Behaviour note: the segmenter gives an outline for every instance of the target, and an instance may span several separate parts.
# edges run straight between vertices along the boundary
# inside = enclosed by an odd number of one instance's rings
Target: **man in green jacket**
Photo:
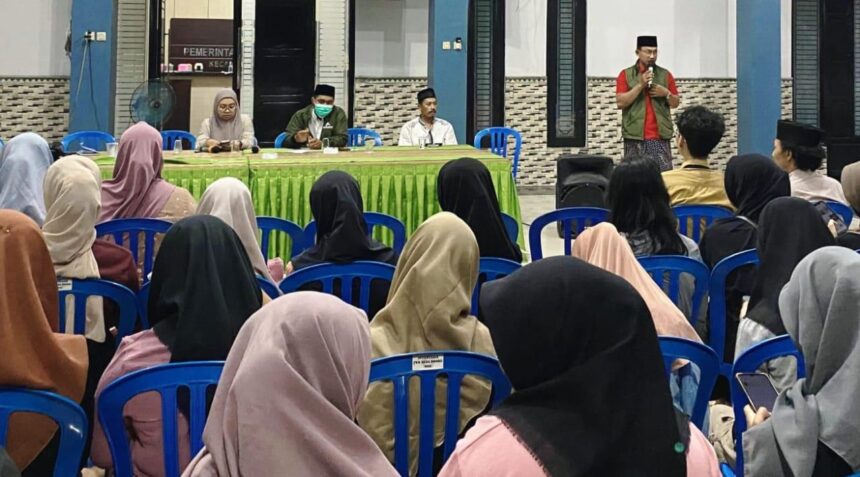
[[[329,139],[329,147],[345,147],[347,143],[347,115],[343,109],[334,105],[335,95],[335,88],[329,85],[321,84],[316,86],[310,105],[298,111],[293,115],[286,128],[286,139],[283,146],[295,149],[305,147],[312,149],[322,149],[323,139]]]

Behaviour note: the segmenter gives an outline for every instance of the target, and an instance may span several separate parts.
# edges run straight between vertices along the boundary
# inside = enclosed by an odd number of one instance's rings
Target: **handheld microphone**
[[[647,71],[653,75],[654,68],[652,67],[654,66],[649,66]],[[649,89],[652,87],[652,82],[653,81],[649,80],[647,85]]]
[[[254,155],[255,154],[259,153],[260,149],[258,146],[255,145],[251,147],[251,151]]]

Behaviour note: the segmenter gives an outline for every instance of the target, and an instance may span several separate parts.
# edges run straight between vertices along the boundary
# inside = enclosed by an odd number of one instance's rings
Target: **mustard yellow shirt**
[[[725,207],[729,209],[734,210],[726,194],[724,186],[724,174],[720,171],[710,169],[706,160],[693,159],[686,161],[677,169],[663,172],[662,176],[670,198],[671,206],[682,205],[713,205]]]

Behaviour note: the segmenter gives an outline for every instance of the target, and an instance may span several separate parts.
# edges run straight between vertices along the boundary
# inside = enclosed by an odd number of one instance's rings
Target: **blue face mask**
[[[333,109],[333,105],[315,104],[314,107],[315,114],[320,118],[324,118],[330,114]]]

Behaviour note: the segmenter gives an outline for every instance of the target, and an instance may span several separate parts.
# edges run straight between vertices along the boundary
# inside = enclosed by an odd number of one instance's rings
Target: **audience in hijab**
[[[106,386],[120,377],[136,370],[161,364],[205,360],[224,360],[243,323],[262,306],[261,292],[243,244],[232,228],[214,216],[193,216],[177,222],[165,236],[155,262],[148,303],[148,318],[152,328],[124,338],[113,359],[99,382],[97,397]],[[156,394],[150,393],[133,398],[124,408],[124,415],[131,440],[132,457],[135,475],[159,475],[163,472],[160,397]],[[96,423],[91,456],[94,463],[101,468],[112,468],[112,463],[108,445],[100,426]],[[190,460],[186,422],[180,418],[180,465],[186,465]]]
[[[676,416],[668,390],[663,361],[648,307],[634,288],[622,278],[572,257],[551,257],[528,265],[504,278],[484,284],[481,294],[481,309],[495,345],[501,365],[516,391],[497,408],[479,419],[460,442],[441,473],[442,477],[515,475],[530,476],[561,476],[588,475],[719,476],[717,459],[706,438],[685,419]]]
[[[698,205],[712,205],[730,208],[731,206],[724,189],[722,171],[710,169],[708,158],[712,151],[719,143],[725,131],[725,125],[723,116],[702,106],[692,106],[679,115],[676,121],[678,132],[676,139],[676,145],[683,158],[680,168],[662,173],[672,206],[685,204]]]
[[[843,168],[841,178],[841,184],[848,202],[854,212],[855,216],[860,216],[860,163],[856,162]],[[849,228],[848,232],[842,235],[837,238],[837,243],[842,246],[855,250],[860,249],[860,222],[858,222],[858,226]]]
[[[478,242],[481,257],[502,258],[522,263],[522,254],[518,245],[510,240],[503,221],[496,192],[488,169],[481,161],[471,158],[461,158],[447,163],[440,170],[437,180],[437,195],[442,210],[454,213],[469,225]]]
[[[197,148],[202,151],[213,152],[227,152],[234,150],[249,149],[256,145],[253,123],[249,115],[239,113],[239,104],[237,95],[231,88],[219,90],[215,97],[212,114],[209,118],[204,118],[200,127],[200,132],[196,139]]]
[[[196,213],[200,215],[209,215],[217,217],[234,229],[240,239],[255,272],[260,276],[272,282],[272,278],[257,241],[258,231],[255,212],[250,191],[246,185],[236,178],[226,177],[217,180],[207,187],[198,205]]]
[[[23,213],[35,221],[40,227],[43,223],[46,211],[43,195],[43,183],[46,172],[52,161],[52,155],[47,142],[40,136],[34,133],[23,133],[11,139],[2,149],[0,153],[0,208],[5,209],[16,210]]]
[[[441,212],[426,220],[408,241],[397,266],[386,306],[371,321],[372,359],[405,353],[433,350],[461,350],[495,356],[492,340],[486,327],[470,314],[472,293],[478,278],[479,251],[476,239],[466,223],[451,213]],[[369,386],[363,405],[359,410],[358,421],[393,462],[394,445],[393,388],[390,383],[374,383]],[[488,405],[491,392],[490,384],[482,378],[467,377],[462,381],[459,432],[463,432],[469,422],[484,411]],[[444,436],[444,421],[447,386],[442,381],[436,385],[435,446],[441,446]],[[417,472],[418,419],[409,419],[410,474]],[[409,415],[417,416],[419,400],[418,381],[411,381]]]
[[[770,338],[785,334],[786,330],[780,317],[778,302],[780,292],[788,281],[797,264],[807,255],[817,249],[835,244],[835,240],[813,205],[802,199],[790,197],[775,199],[762,210],[757,239],[757,247],[760,263],[746,315],[739,325],[735,350],[735,358],[752,345]],[[772,378],[778,390],[787,389],[796,379],[796,364],[793,358],[787,357],[770,361],[765,368]]]
[[[160,175],[163,167],[162,138],[158,131],[144,122],[139,122],[122,133],[112,179],[103,182],[101,191],[102,207],[99,217],[99,222],[122,218],[156,218],[175,221],[193,214],[197,203],[188,191],[164,181]]]
[[[826,156],[826,152],[822,146],[825,133],[822,129],[794,121],[779,120],[777,124],[777,136],[775,140],[772,155],[777,165],[789,174],[791,185],[791,195],[810,201],[830,200],[848,204],[839,181],[817,172]]]
[[[354,421],[368,384],[371,349],[368,321],[364,312],[345,303],[333,296],[314,292],[297,292],[277,299],[257,311],[242,328],[228,356],[212,405],[203,437],[204,447],[182,475],[188,477],[240,475],[353,476],[394,476],[398,474],[373,441]]]
[[[52,391],[80,403],[92,416],[92,386],[102,368],[97,370],[90,369],[87,342],[84,337],[58,333],[58,290],[50,255],[37,225],[28,217],[17,211],[0,210],[0,314],[0,344],[4,357],[0,364],[0,385]],[[33,414],[15,414],[10,419],[6,450],[23,475],[44,476],[53,474],[59,440],[54,422],[46,417]]]
[[[779,297],[781,323],[804,357],[806,377],[798,380],[778,396],[771,415],[762,407],[754,416],[751,408],[746,411],[751,426],[744,434],[745,475],[753,476],[845,476],[860,470],[860,456],[857,445],[860,440],[860,428],[857,424],[860,402],[856,397],[860,391],[860,375],[856,372],[860,364],[860,301],[860,256],[854,252],[840,247],[824,247],[813,252],[799,262]]]
[[[296,112],[291,118],[286,128],[286,136],[284,147],[297,149],[304,147],[317,150],[323,148],[323,140],[328,140],[330,147],[343,147],[347,145],[348,137],[348,120],[346,112],[341,108],[335,105],[335,87],[327,84],[318,84],[314,90],[310,105]]]
[[[287,274],[320,263],[333,263],[342,264],[357,261],[373,261],[387,263],[393,265],[397,264],[397,254],[393,249],[370,238],[368,232],[368,226],[364,218],[363,203],[358,182],[350,175],[342,171],[329,171],[321,176],[313,185],[310,192],[310,207],[317,226],[316,243],[296,257],[287,265]],[[374,314],[384,306],[390,285],[387,281],[375,280],[371,283],[371,293],[369,305],[369,313]],[[308,290],[322,291],[321,284],[317,283],[306,286]],[[359,283],[356,281],[353,294],[357,302]],[[335,294],[339,294],[340,282],[335,284]]]

